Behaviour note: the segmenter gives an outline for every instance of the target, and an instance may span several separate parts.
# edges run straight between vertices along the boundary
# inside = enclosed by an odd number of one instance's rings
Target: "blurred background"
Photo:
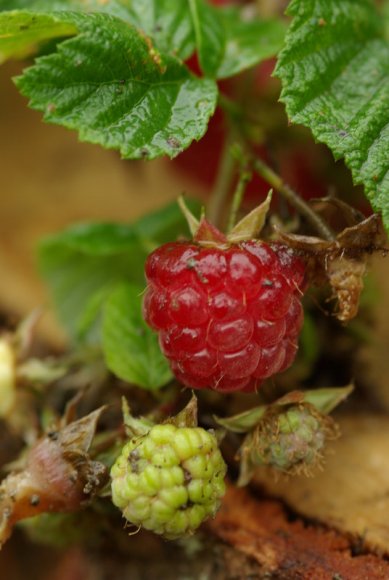
[[[151,162],[135,161],[122,161],[118,153],[104,150],[97,146],[78,142],[77,134],[56,126],[43,124],[40,113],[28,109],[26,99],[20,96],[12,82],[12,77],[19,74],[22,66],[11,63],[0,68],[0,92],[1,96],[0,119],[0,164],[1,168],[0,223],[0,310],[19,318],[40,305],[46,309],[40,328],[43,336],[60,345],[64,338],[61,330],[49,312],[47,290],[38,273],[35,260],[37,242],[45,235],[56,232],[73,223],[87,221],[130,221],[174,199],[184,191],[195,196],[204,195],[204,188],[198,183],[193,182],[182,172],[173,170],[166,159]]]

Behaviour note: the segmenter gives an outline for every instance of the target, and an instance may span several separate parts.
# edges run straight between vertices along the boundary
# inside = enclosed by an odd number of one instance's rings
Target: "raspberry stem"
[[[302,199],[298,193],[293,190],[290,186],[283,181],[281,177],[277,174],[262,160],[256,157],[252,162],[253,170],[269,183],[269,185],[279,192],[290,204],[294,206],[301,215],[306,218],[322,237],[329,241],[335,241],[335,236],[331,230],[315,211],[311,209],[307,203]]]
[[[223,212],[226,200],[230,192],[236,169],[236,161],[231,152],[231,147],[234,141],[232,132],[227,137],[224,144],[215,183],[207,209],[207,216],[210,222],[219,228],[222,226],[223,216]]]
[[[239,157],[241,163],[245,162],[246,167],[250,164],[253,170],[265,180],[270,186],[281,194],[315,229],[323,238],[329,241],[334,241],[336,237],[329,227],[313,209],[305,202],[301,196],[286,183],[282,179],[278,174],[261,159],[257,157],[251,152],[250,147],[249,140],[243,129],[244,125],[242,121],[244,114],[242,108],[235,102],[225,95],[221,94],[219,97],[219,104],[229,119],[234,130],[230,129],[230,137],[226,144],[226,148],[223,155],[226,154],[226,163],[231,163],[231,173],[224,176],[229,178],[228,184],[232,180],[234,165],[231,158],[237,156],[229,154],[230,147],[234,136],[236,145],[241,149]],[[211,203],[213,212],[212,217],[219,217],[224,203],[225,198],[228,194],[228,186],[222,195],[222,191],[218,191],[218,183],[215,189],[215,203]],[[242,174],[237,187],[237,201],[233,200],[233,205],[240,204],[241,200],[239,196],[244,194],[244,186],[241,184]],[[223,161],[220,167],[220,178],[224,175]],[[234,218],[230,216],[229,226]],[[242,194],[239,190],[243,188]]]
[[[233,195],[230,213],[228,223],[227,230],[228,234],[233,228],[236,223],[237,219],[237,215],[240,208],[245,190],[247,185],[251,180],[252,176],[252,172],[248,169],[247,164],[242,163],[240,167],[239,178]]]

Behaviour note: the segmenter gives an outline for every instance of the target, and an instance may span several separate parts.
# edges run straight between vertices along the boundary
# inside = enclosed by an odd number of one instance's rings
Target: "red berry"
[[[240,390],[246,392],[254,391],[263,380],[288,368],[295,358],[298,338],[303,320],[303,310],[300,301],[304,284],[305,265],[285,246],[278,244],[269,245],[259,241],[247,241],[226,250],[215,248],[207,249],[191,243],[169,243],[154,251],[147,260],[146,269],[148,288],[144,301],[144,317],[148,324],[159,332],[161,348],[178,380],[186,386],[194,388],[210,388],[225,392]]]
[[[223,352],[233,352],[241,349],[250,342],[254,328],[253,318],[247,315],[238,319],[225,321],[214,320],[210,319],[207,335],[207,338],[210,345],[217,350]]]
[[[206,297],[202,292],[192,286],[183,286],[185,287],[178,288],[171,293],[168,302],[168,315],[170,316],[171,320],[183,326],[195,327],[208,321],[208,313]]]
[[[179,326],[175,324],[171,324],[166,330],[162,330],[160,334],[160,344],[162,352],[170,359],[181,359],[186,356],[187,353],[197,352],[206,346],[206,328],[191,328],[183,326]]]
[[[209,312],[211,318],[221,319],[225,320],[238,318],[246,312],[246,306],[243,302],[241,297],[234,296],[228,292],[224,288],[212,295],[209,301]]]

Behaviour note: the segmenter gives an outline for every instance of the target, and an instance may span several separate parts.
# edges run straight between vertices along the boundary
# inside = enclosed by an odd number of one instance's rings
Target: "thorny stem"
[[[231,154],[232,137],[230,134],[226,139],[224,145],[214,188],[210,198],[207,210],[207,216],[210,222],[214,224],[216,227],[220,227],[222,219],[224,206],[227,198],[229,194],[236,167],[236,161]]]
[[[230,232],[233,228],[235,224],[237,219],[237,215],[242,202],[243,196],[247,185],[251,180],[252,176],[252,172],[248,170],[246,166],[242,166],[240,172],[239,179],[233,196],[229,218],[227,232]]]
[[[283,181],[281,177],[277,174],[262,160],[258,158],[252,159],[252,166],[255,172],[257,173],[285,198],[288,202],[296,208],[299,213],[309,221],[323,238],[329,241],[335,241],[335,236],[331,230],[314,210],[312,210],[306,202],[302,199],[298,193],[293,190],[290,186]]]

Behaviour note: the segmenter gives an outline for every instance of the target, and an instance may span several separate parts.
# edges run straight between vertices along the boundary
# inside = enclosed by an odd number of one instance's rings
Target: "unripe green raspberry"
[[[195,427],[177,427],[171,424],[153,426],[147,434],[130,440],[123,448],[111,470],[112,486],[112,501],[122,512],[125,518],[134,525],[143,527],[169,539],[174,539],[194,532],[207,517],[214,516],[218,509],[225,490],[224,478],[226,473],[226,467],[214,435],[201,428]]]
[[[269,442],[269,445],[266,451],[268,456],[268,463],[279,469],[289,469],[303,462],[308,465],[312,464],[324,445],[325,439],[320,423],[316,417],[311,414],[307,408],[292,407],[284,413],[279,415],[277,423],[277,434],[275,438]]]
[[[251,460],[254,465],[268,465],[277,469],[291,473],[296,472],[302,469],[306,470],[318,463],[321,458],[321,454],[327,439],[336,435],[336,428],[331,418],[323,415],[312,406],[307,404],[292,406],[280,413],[270,413],[264,417],[253,434],[251,442]]]

